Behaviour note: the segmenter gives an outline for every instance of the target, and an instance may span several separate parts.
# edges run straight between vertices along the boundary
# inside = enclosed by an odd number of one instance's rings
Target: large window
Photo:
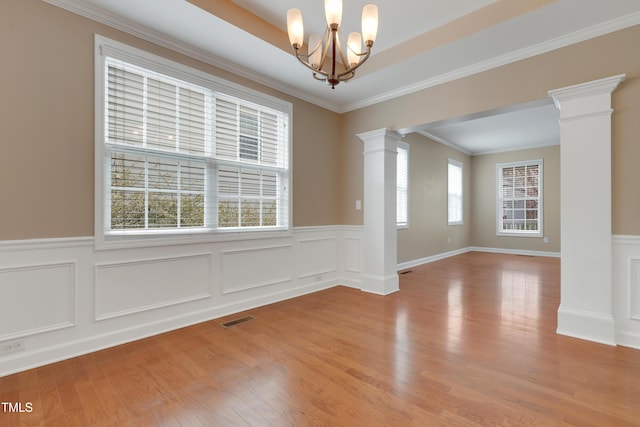
[[[448,202],[448,224],[450,225],[463,224],[463,164],[453,159],[448,159]]]
[[[409,157],[409,144],[402,142],[398,142],[397,145],[397,226],[403,228],[408,227],[408,179]]]
[[[100,199],[96,205],[100,209],[104,236],[158,235],[211,232],[285,230],[289,228],[289,126],[290,104],[275,102],[267,97],[262,98],[230,84],[226,86],[213,77],[102,38],[97,38],[95,43],[100,43],[97,77],[103,81],[97,92],[98,117],[96,127],[103,130],[97,137],[96,156],[103,159],[97,180],[101,182]]]
[[[497,235],[533,236],[537,237],[542,236],[542,179],[542,160],[529,161],[503,164],[497,164]]]

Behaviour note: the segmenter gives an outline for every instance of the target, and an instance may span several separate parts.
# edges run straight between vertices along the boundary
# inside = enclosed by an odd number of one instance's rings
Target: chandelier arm
[[[367,51],[357,55],[359,56],[363,56],[363,58],[354,66],[347,69],[342,73],[341,73],[336,77],[341,81],[345,81],[351,78],[352,78],[355,73],[355,70],[361,66],[369,57],[371,52],[371,50],[370,46],[367,46]],[[350,74],[353,74],[349,77],[345,78],[342,77],[347,76]]]
[[[328,76],[329,74],[321,69],[314,67],[309,63],[303,59],[301,58],[305,56],[305,55],[300,54],[299,50],[300,49],[296,48],[294,50],[296,58],[305,66],[314,72],[314,74],[319,74],[323,75]]]

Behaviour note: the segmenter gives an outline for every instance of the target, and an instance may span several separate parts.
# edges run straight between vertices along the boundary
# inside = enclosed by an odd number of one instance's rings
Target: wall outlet
[[[3,355],[20,351],[22,351],[25,349],[25,345],[24,341],[20,340],[15,340],[17,341],[4,342],[0,344],[0,355]]]
[[[543,240],[543,242],[546,243],[544,244],[549,243],[549,239],[548,237],[544,237]]]

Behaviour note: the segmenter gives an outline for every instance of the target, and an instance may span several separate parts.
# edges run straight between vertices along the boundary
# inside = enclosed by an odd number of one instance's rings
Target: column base
[[[397,274],[386,276],[377,276],[364,274],[362,277],[362,285],[361,290],[366,292],[384,296],[399,291],[399,278]]]

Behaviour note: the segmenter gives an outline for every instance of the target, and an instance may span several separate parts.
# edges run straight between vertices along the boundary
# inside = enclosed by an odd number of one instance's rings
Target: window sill
[[[502,232],[498,232],[497,231],[496,236],[501,237],[517,237],[538,238],[542,238],[544,233],[538,232],[529,233],[525,232],[516,232],[510,233]]]
[[[196,230],[163,232],[111,233],[95,237],[95,250],[105,250],[167,246],[178,245],[211,243],[274,238],[288,237],[293,234],[290,228],[273,229],[260,231],[254,230],[241,230],[237,229],[229,230],[218,230],[214,231],[208,230]]]

